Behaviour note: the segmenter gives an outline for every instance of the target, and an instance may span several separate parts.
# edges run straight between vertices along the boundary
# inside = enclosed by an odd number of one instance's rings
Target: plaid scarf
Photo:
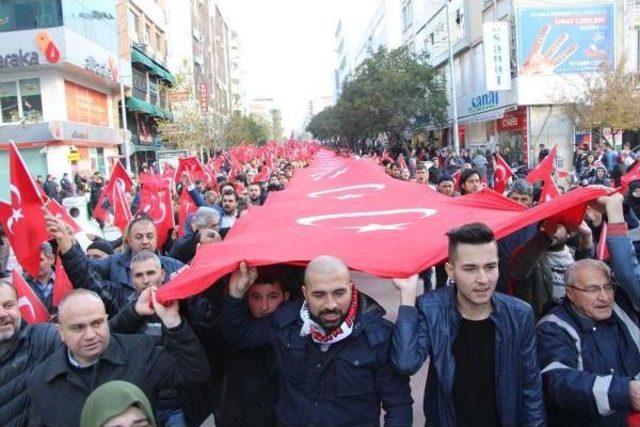
[[[319,325],[310,318],[310,316],[307,302],[305,300],[301,308],[300,313],[303,324],[300,334],[302,336],[306,336],[310,334],[314,342],[320,345],[321,350],[325,351],[333,344],[343,340],[349,336],[352,332],[355,319],[358,307],[358,292],[354,284],[352,290],[352,297],[349,310],[342,324],[332,330],[327,332]]]

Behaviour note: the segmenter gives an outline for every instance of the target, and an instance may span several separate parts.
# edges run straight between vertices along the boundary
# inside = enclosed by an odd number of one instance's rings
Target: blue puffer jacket
[[[104,259],[98,260],[90,260],[92,266],[104,279],[116,284],[128,287],[133,289],[130,279],[130,270],[131,252],[128,248],[125,252],[114,254]],[[171,274],[175,272],[185,265],[181,262],[172,258],[164,256],[160,256],[160,260],[165,274],[165,281],[169,280]]]
[[[634,307],[640,306],[640,269],[631,240],[625,236],[607,237],[612,269],[620,286],[616,292],[614,310],[611,318],[597,322],[577,313],[568,301],[550,311],[538,324],[538,337],[539,355],[550,425],[567,427],[576,426],[627,426],[626,418],[630,409],[629,382],[640,374],[640,329],[638,325],[638,311]]]
[[[272,346],[276,357],[279,396],[276,407],[278,426],[334,427],[374,427],[380,425],[380,406],[385,409],[385,426],[412,426],[412,400],[408,377],[400,375],[392,368],[389,358],[389,352],[393,325],[383,317],[385,311],[373,300],[361,293],[359,297],[358,313],[355,320],[352,334],[344,340],[332,345],[324,352],[307,336],[303,338],[300,334],[302,323],[300,316],[302,301],[283,303],[269,318],[257,319],[252,318],[245,299],[241,300],[228,297],[223,309],[224,332],[231,346],[237,348],[252,348]]]
[[[400,306],[394,333],[391,355],[392,362],[398,371],[404,374],[412,375],[418,371],[426,359],[430,356],[430,364],[424,399],[424,409],[428,426],[439,427],[456,427],[455,409],[452,394],[454,378],[455,362],[452,350],[461,319],[456,303],[456,286],[436,290],[420,297],[416,308],[409,306]],[[494,310],[491,316],[496,328],[495,351],[496,399],[502,427],[521,426],[546,426],[540,375],[536,352],[535,328],[532,309],[529,305],[515,298],[495,292],[492,301]]]

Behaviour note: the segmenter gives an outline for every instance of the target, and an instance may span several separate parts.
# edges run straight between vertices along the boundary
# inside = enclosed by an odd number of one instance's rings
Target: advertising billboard
[[[485,69],[486,91],[506,91],[511,90],[511,68],[509,25],[507,22],[487,22],[483,24],[483,36]]]
[[[615,30],[614,5],[609,2],[600,4],[535,7],[521,7],[517,8],[518,71],[520,75],[561,74],[597,72],[603,63],[613,69],[615,65]]]

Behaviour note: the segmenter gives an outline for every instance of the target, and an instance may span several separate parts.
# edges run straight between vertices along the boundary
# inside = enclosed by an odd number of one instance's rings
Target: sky
[[[380,0],[218,0],[222,12],[226,17],[231,29],[237,31],[241,42],[241,59],[244,72],[243,85],[247,102],[254,98],[265,97],[274,99],[276,106],[282,111],[284,134],[288,136],[292,129],[298,131],[307,112],[309,100],[316,97],[333,95],[333,74],[336,66],[335,33],[337,23],[340,18],[348,20],[350,28],[357,33],[356,28],[364,28]]]

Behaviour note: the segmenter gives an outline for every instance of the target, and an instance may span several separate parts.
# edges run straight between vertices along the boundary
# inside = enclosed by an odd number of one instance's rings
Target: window
[[[145,23],[144,27],[144,31],[142,35],[142,43],[145,45],[149,45],[152,40],[151,26]]]
[[[0,124],[17,122],[22,118],[28,121],[42,121],[42,104],[39,79],[35,79],[27,79],[16,81],[0,82],[0,108],[1,112],[0,119]]]
[[[163,44],[162,33],[158,32],[156,34],[156,40],[155,45],[158,56],[162,59],[164,59]]]
[[[403,4],[402,9],[402,23],[403,31],[408,29],[412,24],[412,2],[413,1],[409,0]]]
[[[139,41],[139,36],[138,32],[139,24],[139,18],[132,10],[128,10],[128,30],[130,39],[137,42]]]
[[[62,12],[60,0],[0,0],[0,32],[56,27],[62,25]]]
[[[102,93],[65,80],[65,88],[67,111],[68,119],[73,122],[104,126],[109,126],[108,119],[107,96]]]

